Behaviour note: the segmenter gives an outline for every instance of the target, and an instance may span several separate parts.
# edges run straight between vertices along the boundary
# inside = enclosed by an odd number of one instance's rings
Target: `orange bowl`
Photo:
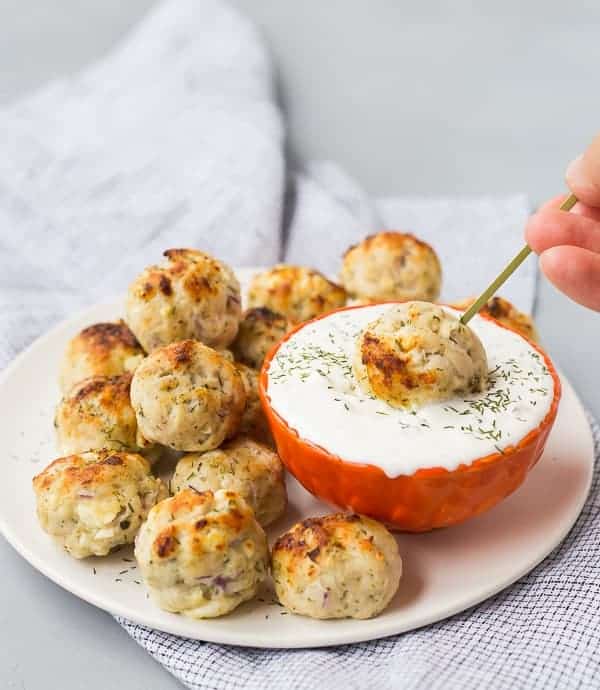
[[[467,465],[463,464],[451,471],[444,468],[421,469],[412,474],[390,478],[380,468],[367,463],[348,462],[300,436],[270,405],[268,372],[269,366],[279,347],[297,331],[305,327],[308,322],[296,327],[267,355],[260,376],[260,397],[280,456],[285,466],[310,493],[327,502],[377,519],[398,530],[414,532],[422,532],[463,522],[489,509],[518,488],[541,456],[557,413],[561,388],[559,378],[548,356],[534,343],[527,341],[542,357],[554,382],[554,395],[549,411],[541,423],[514,446],[507,447],[503,451],[479,458]],[[497,324],[499,328],[507,328],[490,317],[482,316]],[[360,308],[360,306],[344,308],[336,311]]]

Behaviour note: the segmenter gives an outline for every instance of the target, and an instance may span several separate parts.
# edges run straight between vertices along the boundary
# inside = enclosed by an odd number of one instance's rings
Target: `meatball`
[[[184,339],[195,339],[217,349],[226,348],[236,336],[241,315],[240,286],[232,270],[225,264],[202,252],[190,249],[171,249],[164,252],[166,260],[163,264],[149,267],[142,272],[129,287],[126,305],[126,319],[132,330],[147,351]]]
[[[240,325],[237,337],[232,346],[233,352],[237,360],[255,369],[260,369],[265,358],[270,349],[283,338],[289,329],[289,325],[286,317],[265,307],[257,307],[246,311]]]
[[[236,366],[216,351],[196,341],[187,340],[154,350],[135,371],[131,386],[131,401],[135,412],[140,433],[148,440],[181,451],[205,451],[218,447],[225,439],[234,435],[238,430],[246,404],[246,395],[242,378]]]
[[[157,451],[138,433],[136,417],[130,399],[131,373],[113,377],[91,377],[76,384],[58,405],[55,420],[59,450],[64,454],[73,454],[103,448],[140,452]]]
[[[276,540],[272,553],[272,569],[276,593],[281,603],[292,612],[320,619],[349,617],[363,619],[375,616],[387,606],[397,591],[402,572],[402,563],[395,539],[383,525],[371,519],[354,514],[334,514],[327,516],[307,519],[295,525]]]
[[[257,440],[272,444],[272,438],[268,422],[263,410],[259,395],[259,375],[256,370],[238,363],[237,368],[242,378],[246,396],[246,403],[238,431],[251,436]]]
[[[159,606],[168,611],[182,613],[192,618],[210,618],[227,614],[243,602],[252,598],[268,573],[268,547],[265,533],[256,520],[252,510],[240,495],[224,490],[200,492],[188,488],[155,506],[151,511],[136,540],[135,554],[142,575],[152,597]]]
[[[133,542],[136,534],[153,506],[167,495],[167,489],[161,480],[151,476],[148,460],[137,454],[106,449],[77,454],[57,459],[33,479],[33,486],[37,499],[37,515],[43,529],[60,543],[70,555],[76,558],[106,555],[116,547]]]
[[[175,493],[188,487],[201,491],[223,489],[236,492],[243,497],[254,511],[257,520],[264,527],[271,523],[281,516],[286,509],[287,497],[282,463],[277,454],[268,447],[247,437],[239,436],[218,449],[204,453],[194,453],[183,456],[178,463],[171,481],[171,492]]]
[[[341,286],[329,280],[319,272],[305,267],[285,265],[278,265],[271,269],[256,275],[251,282],[248,292],[248,305],[252,308],[262,306],[286,316],[291,323],[299,323],[346,305],[346,292]]]
[[[233,353],[230,349],[221,349],[216,351],[218,352],[218,353],[230,362],[235,362],[235,357]]]
[[[84,379],[94,376],[114,376],[133,371],[145,355],[141,346],[131,331],[123,321],[112,323],[98,323],[87,327],[71,340],[67,346],[61,367],[59,384],[63,393],[68,392],[73,385]]]
[[[480,311],[481,314],[487,314],[509,328],[519,333],[535,343],[539,338],[534,322],[530,316],[520,311],[509,301],[499,296],[494,296]],[[451,305],[456,309],[461,311],[465,311],[472,305],[475,300],[473,297],[462,302]]]
[[[382,232],[366,238],[360,243],[349,248],[344,255],[340,279],[348,293],[359,299],[380,301],[391,300],[419,300],[432,301],[438,298],[441,285],[441,266],[435,251],[427,244],[412,235],[398,232]]]
[[[384,400],[391,406],[410,408],[459,395],[482,391],[486,388],[488,371],[486,353],[478,337],[468,326],[461,324],[457,317],[439,306],[423,302],[408,302],[390,307],[383,315],[366,327],[358,337],[353,369],[360,385],[367,393]]]

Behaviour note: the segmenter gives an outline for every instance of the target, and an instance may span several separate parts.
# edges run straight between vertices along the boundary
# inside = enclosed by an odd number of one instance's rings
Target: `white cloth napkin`
[[[282,233],[282,203],[285,173],[280,115],[273,99],[270,64],[258,34],[245,18],[219,0],[166,0],[154,10],[112,55],[78,75],[52,84],[0,113],[0,367],[32,340],[75,308],[120,291],[143,265],[158,260],[164,247],[197,245],[237,265],[267,264],[282,258],[336,273],[343,249],[367,233],[385,226],[413,231],[432,243],[443,258],[446,300],[475,294],[519,248],[527,207],[525,198],[454,200],[394,199],[371,201],[358,184],[332,163],[313,163],[297,177],[290,226]],[[186,640],[120,621],[135,639],[190,688],[377,688],[580,687],[598,677],[597,579],[591,573],[600,556],[600,534],[593,520],[600,507],[596,489],[572,535],[544,564],[512,588],[471,611],[424,630],[383,641],[329,650],[278,652],[231,648]],[[532,260],[514,276],[504,292],[526,311],[532,307],[535,293],[535,264]]]
[[[294,207],[284,257],[282,253],[282,212],[285,171],[280,113],[274,102],[270,62],[257,30],[241,14],[219,0],[167,0],[159,5],[111,55],[75,76],[65,78],[0,111],[0,314],[0,366],[6,364],[19,350],[61,318],[84,305],[121,291],[143,266],[159,260],[163,248],[195,245],[226,259],[232,265],[265,265],[282,258],[337,273],[342,252],[349,244],[384,225],[412,230],[433,244],[443,257],[445,300],[478,293],[493,274],[519,247],[527,208],[524,197],[481,200],[386,200],[379,205],[368,198],[359,185],[331,162],[314,163],[295,179]],[[514,276],[504,292],[525,310],[531,310],[534,298],[535,264],[532,260]]]
[[[333,275],[338,272],[343,252],[347,247],[363,238],[366,233],[379,230],[383,227],[412,232],[432,245],[440,256],[444,272],[442,299],[448,302],[478,295],[523,246],[523,227],[529,211],[526,197],[517,195],[505,198],[445,199],[395,198],[370,200],[357,184],[335,165],[329,162],[316,162],[307,166],[307,174],[298,177],[296,188],[296,205],[288,235],[285,256],[286,261],[313,266]],[[536,261],[530,260],[523,265],[502,288],[501,294],[527,312],[533,311],[536,282]]]
[[[253,25],[229,6],[216,0],[169,0],[153,11],[113,54],[80,74],[54,83],[12,106],[0,110],[0,314],[0,366],[53,322],[82,305],[121,291],[144,265],[158,260],[165,247],[198,246],[228,260],[232,265],[267,264],[279,258],[284,170],[281,117],[273,99],[270,61]]]

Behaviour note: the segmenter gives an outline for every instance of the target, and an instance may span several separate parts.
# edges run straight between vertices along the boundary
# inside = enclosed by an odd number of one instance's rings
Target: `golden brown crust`
[[[121,346],[133,349],[138,353],[143,353],[141,346],[130,329],[128,327],[122,319],[117,322],[105,322],[94,324],[82,330],[78,337],[87,342],[89,350],[97,353],[98,357],[105,356],[116,346]]]
[[[279,265],[254,277],[248,290],[248,302],[250,307],[264,307],[284,315],[293,323],[305,321],[345,305],[347,295],[343,287],[326,278],[322,273],[305,267],[288,265]]]
[[[324,516],[308,518],[296,524],[289,530],[278,538],[273,545],[273,553],[285,551],[295,559],[303,559],[307,557],[314,562],[318,559],[321,550],[335,540],[339,542],[339,547],[343,548],[344,539],[352,536],[355,532],[355,523],[361,522],[361,515],[338,513]]]
[[[196,344],[196,341],[191,340],[187,340],[172,344],[164,349],[164,354],[168,363],[175,369],[183,368],[191,362],[192,360]]]
[[[148,461],[138,454],[105,449],[98,451],[88,451],[59,458],[33,479],[33,486],[36,497],[38,519],[43,529],[61,544],[70,555],[76,558],[84,558],[91,555],[104,556],[116,547],[133,542],[138,531],[153,505],[165,496],[166,488],[162,482],[150,474]]]
[[[272,551],[272,570],[276,593],[281,603],[292,612],[321,619],[350,617],[369,618],[383,610],[396,592],[402,571],[402,563],[395,540],[383,525],[361,515],[337,513],[332,515],[308,519],[296,524],[276,541]]]
[[[174,558],[180,549],[181,544],[185,541],[192,555],[202,557],[208,549],[225,550],[227,546],[227,541],[224,536],[243,532],[253,526],[255,516],[247,505],[235,492],[223,492],[230,503],[228,510],[218,511],[212,510],[215,494],[211,491],[199,492],[190,488],[178,492],[174,497],[163,502],[157,510],[170,512],[174,520],[159,530],[153,540],[152,551],[158,561]],[[198,510],[204,516],[194,521],[186,521],[186,517]],[[215,544],[213,534],[218,532],[222,533]]]
[[[227,614],[243,602],[253,597],[268,571],[268,546],[265,533],[255,519],[252,510],[243,498],[236,493],[222,489],[200,492],[186,488],[173,497],[158,504],[150,512],[136,539],[135,554],[140,572],[151,596],[161,608],[196,618],[212,618]]]
[[[494,296],[479,312],[488,315],[500,322],[502,324],[514,330],[532,341],[537,342],[539,338],[533,319],[530,316],[519,310],[509,301],[499,296]],[[474,302],[476,298],[470,298],[450,305],[454,308],[461,311],[468,309]]]
[[[360,300],[402,300],[419,299],[428,301],[436,299],[439,294],[441,282],[441,266],[436,253],[430,245],[411,234],[393,231],[384,231],[367,237],[359,243],[352,246],[344,253],[340,278],[349,295]]]
[[[95,396],[100,393],[99,399],[104,409],[111,410],[121,410],[124,405],[129,405],[130,387],[131,386],[132,374],[129,373],[118,376],[112,377],[91,377],[82,381],[80,385],[76,387],[74,396],[71,399],[73,403],[81,403],[91,396]]]
[[[239,284],[232,270],[224,263],[201,251],[190,249],[170,249],[163,252],[167,260],[162,264],[148,267],[130,284],[127,302],[127,319],[132,329],[148,351],[187,338],[194,338],[219,349],[227,347],[235,337],[241,313],[241,301]]]
[[[34,488],[37,492],[48,490],[55,482],[57,473],[62,473],[61,493],[67,495],[77,486],[85,487],[92,485],[103,485],[120,477],[127,477],[133,469],[137,473],[149,473],[150,467],[146,459],[137,454],[104,449],[91,453],[75,454],[57,459],[51,463],[40,473],[34,477],[32,481]]]
[[[58,405],[55,418],[55,423],[60,451],[64,453],[74,453],[103,448],[140,452],[143,448],[146,453],[150,444],[138,434],[136,416],[130,401],[130,393],[132,373],[113,377],[92,377],[85,379],[74,386]]]
[[[378,233],[374,233],[366,236],[360,243],[356,243],[352,245],[344,252],[343,257],[344,258],[360,247],[368,250],[376,246],[386,245],[390,249],[396,248],[405,249],[407,241],[419,247],[425,251],[434,251],[431,246],[411,233],[406,233],[395,231],[383,231]]]
[[[266,307],[262,306],[246,310],[244,314],[245,319],[252,323],[261,323],[269,325],[276,323],[280,323],[287,322],[284,316]]]
[[[94,376],[116,376],[133,370],[146,354],[132,332],[122,320],[114,323],[108,322],[94,324],[84,329],[70,341],[67,347],[61,369],[61,389],[66,393],[74,384],[84,379]]]
[[[263,306],[249,309],[245,312],[241,321],[236,339],[232,345],[232,350],[236,359],[246,365],[256,369],[260,368],[268,351],[283,338],[289,329],[289,323],[285,316]]]
[[[391,306],[361,332],[357,341],[354,363],[354,371],[360,385],[367,393],[385,401],[393,407],[413,407],[460,394],[483,390],[487,381],[487,362],[483,346],[473,331],[459,322],[456,316],[439,306],[424,302],[413,301]]]
[[[377,397],[386,398],[391,390],[401,390],[403,396],[406,389],[410,390],[423,385],[434,385],[440,377],[435,370],[416,370],[410,367],[407,359],[401,358],[390,345],[374,335],[366,332],[362,342],[361,353],[361,361],[368,371],[370,386],[373,392]],[[422,346],[421,340],[416,337],[403,344],[402,351],[407,353]]]

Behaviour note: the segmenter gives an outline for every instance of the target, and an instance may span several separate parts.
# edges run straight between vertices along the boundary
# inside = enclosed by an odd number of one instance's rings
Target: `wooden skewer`
[[[490,284],[477,299],[463,314],[460,319],[461,323],[466,324],[470,321],[473,316],[478,313],[489,300],[512,274],[533,251],[527,244],[512,260],[504,269]],[[560,205],[560,210],[566,211],[570,211],[577,202],[576,196],[572,194]]]

